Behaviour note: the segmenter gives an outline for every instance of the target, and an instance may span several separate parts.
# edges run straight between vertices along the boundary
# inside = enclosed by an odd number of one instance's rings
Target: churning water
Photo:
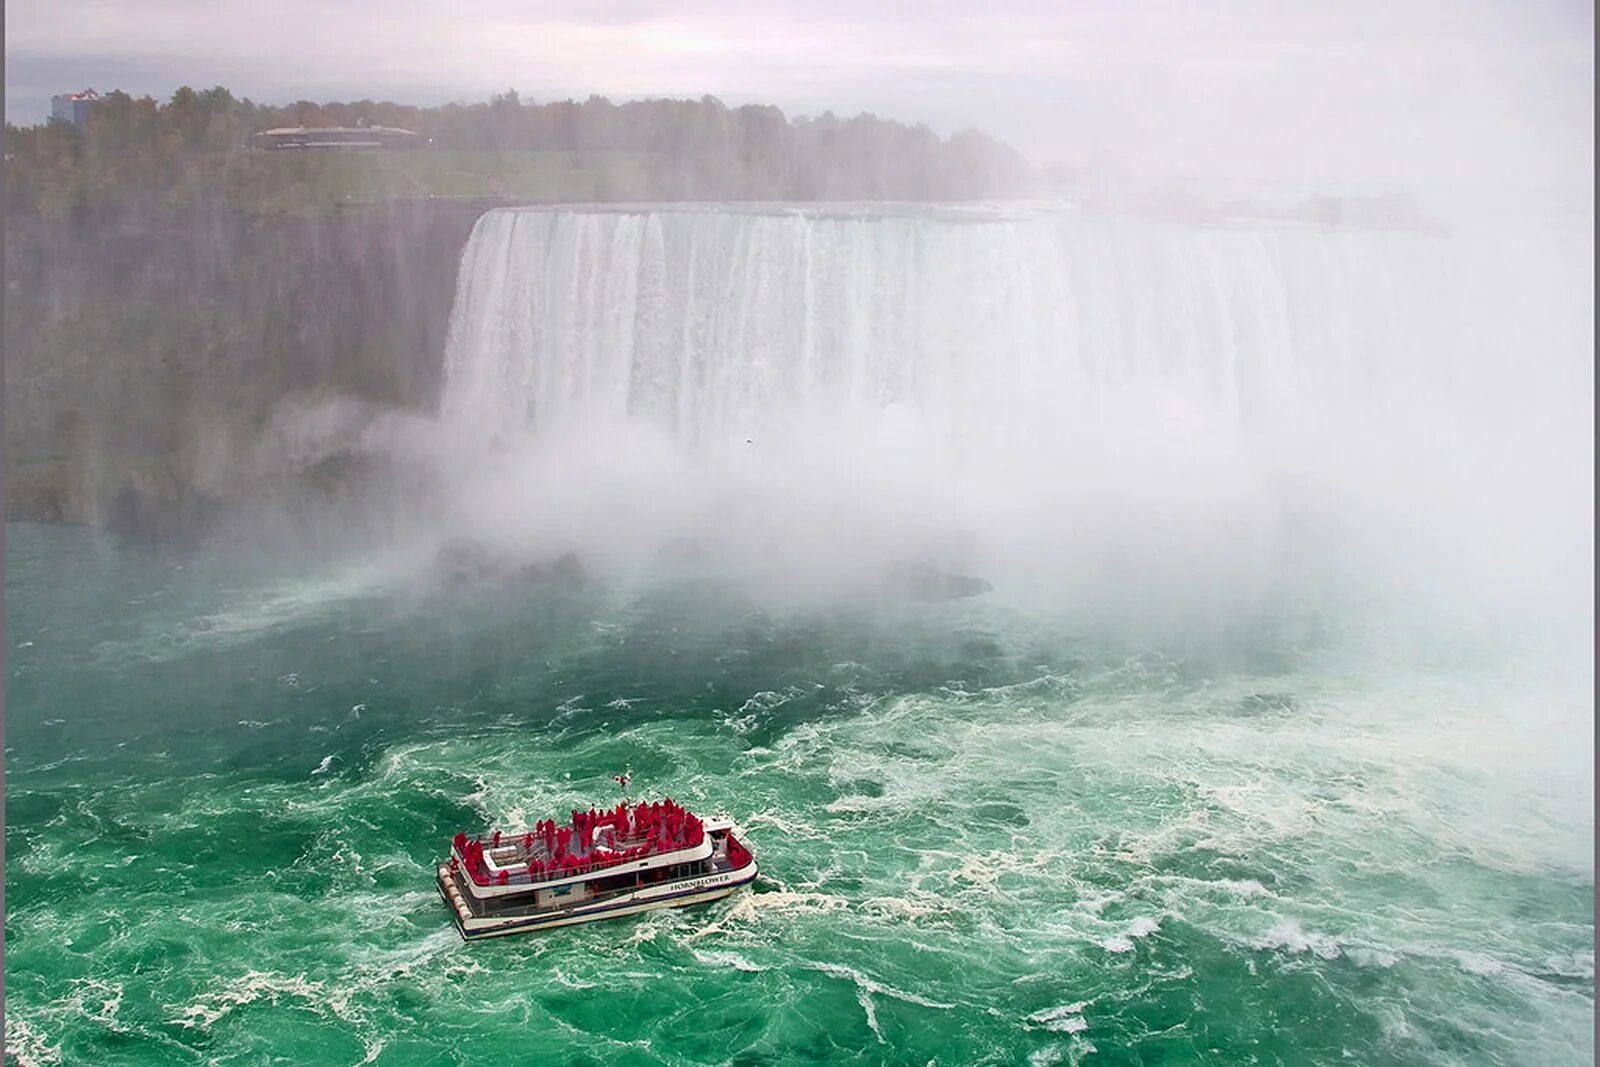
[[[179,559],[56,528],[8,530],[7,1049],[21,1062],[663,1063],[1590,1062],[1593,1059],[1591,235],[1528,222],[1423,234],[1244,224],[1206,228],[1069,210],[643,209],[492,212],[480,221],[463,258],[439,420],[416,441],[444,484],[407,537],[361,558],[284,568],[217,550]],[[764,866],[757,891],[709,908],[464,947],[431,888],[431,868],[451,833],[615,798],[609,775],[631,765],[638,788],[739,815]],[[445,536],[478,539],[512,567],[576,550],[594,581],[582,589],[503,577],[460,588],[427,573]],[[906,569],[987,579],[982,597],[920,600],[892,578]]]

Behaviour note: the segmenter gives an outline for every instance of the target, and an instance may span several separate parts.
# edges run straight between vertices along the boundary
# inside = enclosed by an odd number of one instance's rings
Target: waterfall
[[[442,423],[482,442],[551,442],[582,428],[610,442],[647,432],[692,459],[761,454],[760,471],[812,493],[820,484],[867,486],[880,497],[917,480],[895,505],[909,525],[933,495],[963,502],[940,517],[967,528],[1034,530],[1039,550],[1085,537],[1091,511],[1108,541],[1164,536],[1163,546],[1224,543],[1291,496],[1425,559],[1440,543],[1468,556],[1558,555],[1565,565],[1583,560],[1592,467],[1592,246],[1587,233],[1504,227],[1443,234],[1344,230],[1263,222],[1200,226],[1075,210],[661,209],[494,210],[480,219],[464,254],[448,345]],[[835,496],[813,503],[857,514]]]
[[[1548,336],[1564,322],[1579,322],[1589,299],[1570,263],[1565,277],[1501,242],[1401,233],[1346,233],[1282,226],[1201,228],[1083,214],[977,221],[933,215],[846,217],[804,212],[499,210],[482,217],[465,254],[447,356],[444,417],[502,435],[537,429],[575,413],[654,420],[688,442],[727,440],[789,420],[903,402],[951,433],[1019,433],[1080,417],[1120,391],[1151,385],[1217,415],[1257,428],[1308,418],[1390,419],[1423,405],[1469,416],[1501,398],[1534,349],[1549,354],[1583,340]]]

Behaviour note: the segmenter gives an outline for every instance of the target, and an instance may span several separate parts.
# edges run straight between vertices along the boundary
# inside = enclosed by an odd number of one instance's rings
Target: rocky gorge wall
[[[358,206],[263,222],[215,211],[192,226],[28,229],[8,233],[5,341],[6,519],[82,523],[159,541],[202,538],[231,503],[276,494],[312,499],[337,489],[353,472],[351,458],[276,456],[261,446],[287,411],[330,401],[382,410],[429,411],[437,403],[445,342],[461,250],[483,206],[477,202],[421,201]]]

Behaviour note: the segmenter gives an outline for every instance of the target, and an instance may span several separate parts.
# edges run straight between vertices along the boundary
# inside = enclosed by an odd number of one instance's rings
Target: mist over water
[[[966,208],[718,206],[490,211],[464,249],[438,412],[395,412],[345,401],[288,408],[266,431],[262,454],[307,466],[355,450],[390,472],[311,515],[275,518],[268,503],[207,552],[179,557],[68,531],[13,525],[8,548],[8,728],[8,1051],[22,1063],[314,1060],[422,1064],[455,1047],[467,1062],[972,1062],[1584,1063],[1593,1061],[1592,240],[1569,225],[1501,217],[1431,233],[1237,220],[1208,226],[1059,205]],[[645,791],[735,812],[762,861],[762,883],[726,905],[463,946],[428,881],[447,836],[610,798],[610,775],[627,766]],[[982,578],[993,587],[970,598],[908,595],[905,571]],[[575,552],[587,583],[521,573]],[[465,542],[483,570],[462,580],[446,564]],[[319,556],[292,537],[314,526],[338,551]]]
[[[1191,5],[1076,4],[444,5],[77,5],[17,0],[7,7],[7,97],[17,122],[41,121],[54,93],[113,86],[76,122],[6,129],[5,1047],[7,1064],[739,1065],[1368,1064],[1572,1067],[1594,1063],[1594,6],[1558,0]],[[465,945],[432,881],[449,838],[615,801],[623,769],[636,795],[732,813],[762,868],[755,886],[717,904]],[[242,150],[258,130],[297,125],[411,129],[416,149]]]
[[[574,549],[599,568],[637,568],[671,539],[707,540],[723,561],[793,572],[805,588],[859,589],[874,570],[919,558],[971,569],[1050,601],[1178,606],[1225,613],[1264,597],[1326,583],[1435,607],[1581,625],[1591,600],[1590,286],[1589,237],[1559,224],[1482,224],[1443,234],[1242,223],[1204,227],[1061,208],[922,210],[850,208],[495,211],[481,219],[465,252],[451,330],[440,429],[452,452],[450,523],[528,555]]]

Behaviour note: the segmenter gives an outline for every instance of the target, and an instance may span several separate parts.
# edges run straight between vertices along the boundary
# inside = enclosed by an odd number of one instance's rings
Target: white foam
[[[320,981],[309,981],[304,973],[292,976],[255,971],[251,971],[236,979],[226,982],[220,990],[204,994],[188,1005],[172,1021],[189,1028],[208,1029],[235,1009],[262,999],[275,1002],[283,998],[294,998],[305,1002],[318,1012],[327,1006],[337,1014],[343,998],[330,996],[326,984]]]
[[[1141,916],[1134,919],[1130,924],[1127,935],[1132,938],[1142,938],[1156,932],[1160,929],[1160,920],[1147,916]]]
[[[1029,1022],[1052,1032],[1078,1033],[1088,1029],[1088,1023],[1081,1015],[1088,1002],[1076,1002],[1036,1012],[1027,1017]]]
[[[819,961],[807,964],[810,968],[835,977],[848,979],[867,992],[886,996],[924,1007],[945,1010],[955,1008],[954,1004],[934,1001],[878,982],[852,967],[845,965]]]
[[[1487,976],[1499,974],[1505,970],[1504,964],[1498,960],[1480,953],[1470,952],[1462,952],[1457,954],[1457,958],[1463,970],[1476,975]]]
[[[1131,952],[1134,948],[1134,941],[1146,937],[1160,929],[1160,921],[1152,917],[1140,916],[1131,921],[1123,934],[1103,939],[1100,943],[1107,951],[1118,954]]]
[[[848,980],[856,986],[858,1002],[862,1005],[868,1025],[881,1045],[885,1040],[878,1026],[873,995],[883,995],[921,1006],[943,1010],[954,1008],[953,1004],[937,1002],[882,984],[849,966],[825,962],[810,962],[805,965],[832,977]]]
[[[747,828],[770,826],[785,836],[813,840],[827,840],[832,837],[826,830],[779,813],[773,810],[765,810],[741,817],[740,822]]]
[[[7,1055],[15,1057],[19,1067],[50,1067],[62,1063],[62,1052],[59,1044],[51,1045],[45,1034],[24,1016],[13,1009],[7,1013],[5,1024],[5,1046]]]
[[[911,897],[897,897],[879,896],[864,898],[861,903],[861,910],[868,914],[911,923],[937,916],[947,916],[955,909],[955,905],[929,893]]]
[[[1341,949],[1337,939],[1329,935],[1309,933],[1294,919],[1284,918],[1279,920],[1268,934],[1254,942],[1257,948],[1269,950],[1281,949],[1291,953],[1310,953],[1325,959],[1333,959],[1341,955]]]
[[[696,960],[711,967],[729,967],[745,973],[758,973],[769,969],[750,961],[736,953],[725,951],[706,951],[692,950]]]

